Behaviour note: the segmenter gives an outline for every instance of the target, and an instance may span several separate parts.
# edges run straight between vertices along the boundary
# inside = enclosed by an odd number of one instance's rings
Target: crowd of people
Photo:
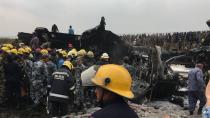
[[[206,31],[198,31],[196,32],[184,32],[166,33],[146,34],[127,35],[122,35],[121,38],[126,41],[134,45],[141,46],[152,46],[156,45],[160,46],[165,49],[167,50],[171,50],[176,49],[177,51],[184,50],[188,50],[196,47],[202,44],[200,43],[205,39],[208,34],[208,32]]]
[[[38,48],[34,49],[22,43],[15,45],[9,43],[5,44],[2,44],[0,50],[0,105],[7,108],[7,107],[19,109],[25,109],[27,105],[27,110],[39,110],[46,107],[48,105],[49,109],[49,113],[51,117],[62,116],[66,116],[68,112],[69,101],[72,101],[73,105],[77,104],[77,107],[84,107],[84,101],[91,100],[97,100],[103,103],[101,99],[104,97],[106,102],[106,99],[115,102],[116,99],[121,101],[116,102],[122,104],[123,110],[127,110],[131,113],[126,115],[131,115],[135,112],[132,112],[130,108],[129,110],[121,98],[117,95],[111,93],[104,90],[102,97],[98,98],[102,91],[98,89],[99,90],[99,94],[95,96],[95,87],[83,86],[82,85],[80,77],[81,72],[90,67],[94,65],[100,66],[98,68],[103,65],[109,64],[109,55],[106,53],[101,54],[100,58],[96,59],[92,51],[87,51],[83,49],[77,50],[73,48],[67,50],[61,49],[49,49],[51,48],[44,49]],[[123,96],[120,92],[126,91],[130,91],[130,92],[127,98],[132,98],[133,96],[130,90],[131,84],[131,78],[129,73],[122,68],[112,64],[106,67],[110,68],[114,67],[113,72],[117,67],[119,71],[114,74],[123,72],[122,77],[125,72],[125,77],[128,77],[129,82],[123,83],[126,85],[119,85],[121,89],[127,86],[126,90],[119,91],[114,91],[112,92]],[[117,78],[117,75],[113,75],[110,73],[105,72],[106,75],[100,74],[98,74],[99,80],[100,76],[105,76],[111,80],[106,80],[110,86],[103,87],[100,82],[95,81],[95,84],[104,88],[108,88],[113,86],[111,81],[115,82]],[[96,113],[94,118],[98,118],[100,114]],[[104,70],[107,71],[112,72],[112,70],[106,69]],[[114,78],[110,77],[108,76],[114,76]],[[115,86],[113,89],[117,89]],[[120,81],[123,82],[124,80]]]

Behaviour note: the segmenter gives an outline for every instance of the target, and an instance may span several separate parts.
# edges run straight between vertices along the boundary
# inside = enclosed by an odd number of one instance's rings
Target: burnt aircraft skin
[[[130,49],[128,44],[121,40],[119,36],[110,31],[105,30],[105,25],[106,25],[104,16],[103,18],[102,16],[100,24],[97,26],[82,33],[81,40],[81,47],[87,50],[91,50],[95,52],[96,57],[98,57],[103,53],[105,52],[109,54],[111,58],[111,62],[114,63],[118,63],[119,65],[120,58],[124,58],[122,57],[128,55],[129,49]]]

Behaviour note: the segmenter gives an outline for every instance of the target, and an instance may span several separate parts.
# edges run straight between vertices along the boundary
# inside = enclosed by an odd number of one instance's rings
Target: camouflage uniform
[[[46,95],[46,91],[47,77],[48,75],[47,68],[46,64],[42,61],[38,61],[34,62],[32,70],[32,78],[30,80],[30,95],[32,100],[35,104],[39,104],[40,103],[42,98]]]
[[[2,57],[0,57],[0,97],[4,97],[5,88],[4,83],[5,85],[4,71],[3,63],[4,65],[3,61],[4,61]]]
[[[23,66],[23,70],[24,76],[23,80],[24,78],[23,83],[23,87],[29,96],[30,92],[29,93],[30,90],[30,86],[29,82],[30,84],[30,80],[32,77],[32,72],[33,62],[31,60],[27,59],[25,61],[24,59]]]
[[[54,71],[55,72],[57,69],[56,64],[51,61],[48,61],[46,64],[48,73],[47,82],[47,83],[49,86],[53,77],[52,75]]]

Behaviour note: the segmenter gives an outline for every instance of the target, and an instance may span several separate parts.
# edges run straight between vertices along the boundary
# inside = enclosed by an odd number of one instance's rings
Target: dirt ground
[[[196,112],[194,113],[195,115],[191,116],[190,117],[188,110],[184,110],[183,108],[177,105],[171,103],[167,101],[154,101],[156,102],[151,102],[147,104],[140,105],[131,103],[129,103],[131,107],[135,110],[140,118],[202,118],[202,116],[201,115],[197,115],[196,116]],[[18,110],[4,109],[0,109],[0,118],[46,118],[48,117],[46,113],[42,111],[44,111],[45,110],[35,111],[37,112],[32,111],[24,110],[26,109]],[[69,113],[70,118],[88,118],[91,114],[92,113],[100,109],[100,108],[95,107],[97,108],[93,108],[87,109],[85,113],[79,112],[77,114],[75,113]]]
[[[167,101],[154,101],[156,102],[151,102],[147,104],[141,105],[133,104],[131,103],[130,105],[137,113],[140,118],[202,118],[202,116],[200,115],[194,115],[190,116],[188,110],[185,110],[181,107],[177,105],[171,103]],[[89,118],[87,117],[91,115],[90,114],[100,108],[92,108],[94,109],[89,109],[86,114],[78,115],[71,115],[70,114],[71,118]]]

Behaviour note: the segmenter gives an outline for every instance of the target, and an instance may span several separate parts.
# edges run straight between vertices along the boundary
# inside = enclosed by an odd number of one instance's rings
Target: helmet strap
[[[98,103],[98,106],[102,108],[103,108],[104,104],[103,101],[104,93],[104,89],[102,89],[101,97]]]

